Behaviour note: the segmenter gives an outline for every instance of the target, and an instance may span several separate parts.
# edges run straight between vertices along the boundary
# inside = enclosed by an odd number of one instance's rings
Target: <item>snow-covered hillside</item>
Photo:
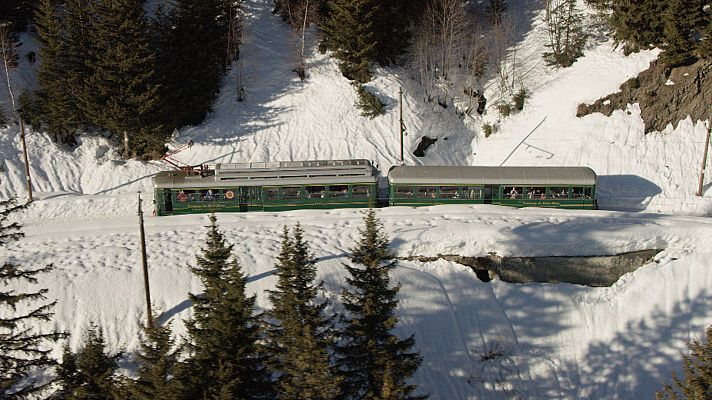
[[[404,89],[407,164],[442,165],[590,165],[599,175],[599,203],[604,211],[522,210],[483,206],[444,206],[416,209],[398,207],[379,210],[397,256],[452,254],[480,256],[490,252],[512,256],[609,254],[662,247],[656,261],[622,277],[612,288],[591,288],[565,284],[510,284],[498,281],[481,283],[469,268],[450,262],[402,262],[394,279],[402,283],[399,334],[415,334],[424,362],[415,380],[433,399],[516,398],[650,398],[679,364],[686,340],[698,337],[712,321],[711,220],[697,216],[712,216],[712,176],[706,180],[704,198],[695,197],[706,124],[687,120],[665,132],[645,135],[637,104],[608,116],[575,117],[576,106],[614,92],[622,82],[643,70],[659,53],[655,50],[625,56],[609,42],[593,42],[583,57],[569,69],[550,69],[539,58],[544,46],[538,0],[511,0],[510,11],[527,10],[516,52],[530,96],[522,112],[498,122],[494,104],[483,118],[459,117],[452,110],[422,101],[422,94],[406,70],[376,68],[375,80],[368,85],[387,105],[387,114],[369,121],[353,107],[357,96],[332,59],[316,51],[316,37],[311,37],[307,80],[297,79],[290,30],[271,12],[270,0],[244,0],[249,15],[242,76],[246,83],[246,101],[236,102],[238,66],[228,73],[213,112],[203,124],[177,131],[172,149],[193,139],[195,145],[175,157],[187,163],[363,158],[374,160],[382,172],[399,162],[398,91]],[[57,314],[49,326],[70,331],[74,347],[91,320],[101,324],[111,347],[134,350],[144,310],[136,222],[136,191],[151,192],[151,175],[169,167],[161,162],[123,161],[105,138],[84,136],[75,150],[53,144],[43,132],[34,132],[27,137],[37,199],[21,217],[27,237],[0,252],[0,257],[36,266],[53,263],[57,269],[39,282],[58,300]],[[346,277],[342,265],[362,223],[359,211],[337,210],[218,215],[220,221],[250,277],[249,289],[258,295],[260,306],[267,307],[264,291],[274,284],[272,272],[282,226],[301,222],[318,260],[319,275],[335,300]],[[147,219],[148,249],[155,306],[180,334],[191,311],[186,292],[201,290],[188,268],[201,244],[205,215]],[[0,198],[25,197],[23,167],[17,127],[0,129]],[[24,62],[14,76],[20,88],[34,87],[31,67]],[[423,159],[412,155],[421,135],[439,138]],[[499,131],[486,139],[480,130],[482,122],[498,123]],[[500,348],[504,356],[483,362],[482,355]],[[497,99],[495,80],[486,85],[488,98]],[[5,110],[7,94],[0,92]]]

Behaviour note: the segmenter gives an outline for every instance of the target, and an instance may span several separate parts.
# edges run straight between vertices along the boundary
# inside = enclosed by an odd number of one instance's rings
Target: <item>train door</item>
[[[484,204],[492,204],[493,202],[493,198],[498,192],[499,187],[494,185],[485,185],[484,190]]]
[[[173,210],[172,196],[171,189],[164,189],[164,211],[167,213],[171,213]]]
[[[244,212],[248,211],[249,197],[249,187],[240,187],[239,190],[239,199],[238,197],[239,205],[239,210],[240,212]]]

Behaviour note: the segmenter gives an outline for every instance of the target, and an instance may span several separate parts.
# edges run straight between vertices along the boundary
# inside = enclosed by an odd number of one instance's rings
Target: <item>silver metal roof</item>
[[[373,183],[377,181],[376,171],[368,160],[358,159],[354,160],[327,160],[245,163],[217,164],[215,170],[208,175],[202,175],[196,172],[188,171],[166,171],[160,172],[154,176],[153,180],[155,188],[198,188],[248,186],[288,185],[342,183]]]
[[[412,184],[461,185],[469,184],[483,185],[487,184],[538,185],[596,185],[596,174],[590,167],[502,167],[480,166],[395,166],[388,172],[388,179],[390,184]]]

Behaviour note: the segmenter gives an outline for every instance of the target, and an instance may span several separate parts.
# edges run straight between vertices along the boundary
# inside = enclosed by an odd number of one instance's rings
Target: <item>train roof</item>
[[[192,171],[166,171],[160,172],[153,177],[154,187],[159,188],[202,188],[230,186],[255,186],[317,184],[342,183],[373,183],[377,181],[376,171],[369,160],[362,159],[350,160],[326,160],[238,163],[222,163],[216,164],[215,169],[201,173]]]
[[[467,184],[485,185],[489,184],[536,185],[596,185],[596,174],[590,167],[506,167],[484,166],[393,166],[389,172],[388,179],[391,184],[450,184],[454,185]]]

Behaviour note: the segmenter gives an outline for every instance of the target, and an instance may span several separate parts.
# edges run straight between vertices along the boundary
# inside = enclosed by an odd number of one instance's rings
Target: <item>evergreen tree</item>
[[[47,131],[58,142],[73,142],[72,132],[79,123],[76,111],[72,105],[69,86],[67,82],[66,69],[66,47],[62,32],[60,19],[56,8],[51,0],[40,0],[34,19],[34,25],[39,41],[39,56],[41,60],[37,74],[40,90],[38,94],[41,106],[41,118]]]
[[[501,23],[503,14],[508,10],[508,6],[505,0],[490,0],[490,1],[486,9],[486,14],[489,21],[491,25],[497,25]]]
[[[158,103],[158,86],[156,82],[154,67],[155,56],[149,46],[147,25],[141,3],[134,0],[97,0],[96,12],[92,36],[93,56],[89,60],[93,73],[86,81],[84,96],[81,103],[90,121],[110,131],[119,138],[124,138],[127,133],[135,156],[151,152],[158,154],[162,153],[166,135],[158,135],[158,127],[152,126],[152,121],[155,116]]]
[[[103,50],[92,45],[92,40],[96,28],[93,23],[97,20],[96,0],[66,0],[63,10],[63,27],[64,55],[61,59],[60,68],[64,69],[64,82],[68,89],[69,103],[65,112],[65,118],[67,129],[75,131],[82,126],[92,125],[99,126],[98,121],[94,121],[89,117],[87,104],[91,105],[98,101],[98,93],[92,92],[87,83],[94,72],[92,67],[96,62],[97,54]]]
[[[371,78],[370,65],[376,59],[379,44],[377,32],[376,17],[381,11],[380,2],[373,0],[334,0],[329,3],[329,15],[322,28],[327,36],[326,41],[327,47],[334,52],[334,56],[339,60],[339,66],[342,73],[346,78],[361,83],[368,82]]]
[[[627,53],[648,47],[650,45],[658,46],[662,44],[664,40],[664,24],[663,20],[660,16],[664,14],[668,3],[663,1],[655,0],[639,0],[635,1],[625,0],[611,0],[612,14],[611,12],[610,22],[613,29],[613,36],[617,43],[625,43],[624,49]]]
[[[157,50],[157,59],[160,67],[162,108],[168,128],[197,124],[203,121],[218,93],[225,68],[226,40],[226,19],[223,15],[224,5],[222,0],[177,0],[173,10],[164,12],[156,21],[165,28],[159,33],[158,41],[163,45]]]
[[[276,267],[278,280],[275,290],[268,293],[273,306],[268,315],[271,319],[268,334],[270,347],[273,358],[272,368],[277,380],[276,385],[277,399],[288,400],[325,400],[339,398],[339,380],[332,367],[329,352],[334,347],[330,335],[330,320],[324,316],[324,309],[329,304],[325,301],[318,304],[317,297],[321,290],[321,284],[315,284],[316,270],[313,259],[303,237],[303,231],[298,223],[290,240],[286,227],[283,234],[281,250]]]
[[[192,355],[188,362],[188,368],[193,377],[186,386],[190,393],[189,398],[221,399],[271,399],[271,387],[267,370],[265,366],[266,353],[260,344],[261,337],[258,316],[254,315],[255,296],[248,296],[246,292],[246,278],[235,258],[231,256],[233,246],[227,244],[223,235],[218,229],[215,216],[211,214],[209,230],[205,246],[202,250],[202,255],[197,256],[197,265],[191,269],[201,280],[205,291],[201,295],[190,294],[190,298],[193,303],[194,318],[186,322],[191,341],[189,345]]]
[[[400,63],[403,55],[407,52],[413,35],[411,30],[413,23],[421,17],[427,3],[427,0],[391,0],[378,2],[378,11],[374,13],[375,41],[379,44],[376,48],[374,61],[384,66]]]
[[[137,400],[170,399],[180,399],[185,390],[180,374],[182,364],[178,359],[182,348],[176,346],[175,340],[171,336],[171,330],[170,325],[144,328],[140,351],[137,356],[139,361],[138,378],[128,385],[128,397]]]
[[[37,276],[50,270],[52,266],[31,270],[25,269],[6,261],[0,268],[0,322],[0,399],[24,399],[42,393],[50,382],[39,382],[32,377],[33,373],[53,367],[57,363],[49,357],[49,350],[44,347],[47,342],[55,341],[63,335],[56,333],[38,333],[37,324],[50,320],[53,315],[51,311],[56,302],[39,305],[35,303],[46,300],[47,288],[32,292],[21,292],[11,289],[15,282],[37,283]],[[22,236],[19,223],[7,223],[8,217],[25,206],[16,206],[13,201],[0,201],[0,246],[4,246]],[[18,311],[18,306],[22,306],[27,311]]]
[[[97,326],[91,325],[87,333],[83,344],[76,353],[72,353],[68,346],[65,346],[62,362],[58,369],[57,380],[61,387],[58,397],[64,400],[104,400],[112,398],[118,389],[118,381],[115,374],[118,366],[117,361],[122,356],[122,352],[112,355],[108,354],[105,349],[105,343],[103,335]]]
[[[695,341],[688,345],[691,354],[683,356],[683,379],[678,378],[673,372],[673,381],[672,385],[666,385],[662,391],[656,393],[656,399],[660,400],[665,399],[678,400],[676,399],[699,400],[707,400],[712,399],[712,326],[707,328],[705,338],[701,341]]]
[[[378,399],[387,400],[420,399],[426,397],[413,395],[416,387],[407,383],[419,367],[422,359],[413,348],[415,344],[414,338],[401,339],[391,332],[398,322],[395,312],[398,302],[396,298],[400,286],[391,287],[389,273],[397,266],[393,256],[388,247],[389,243],[373,210],[369,210],[364,219],[365,226],[356,247],[351,250],[351,260],[354,266],[345,265],[350,275],[346,282],[352,288],[343,292],[343,303],[347,313],[342,332],[342,343],[339,347],[339,362],[343,377],[343,391],[348,399]]]
[[[698,51],[700,58],[708,58],[712,57],[712,18],[708,18],[706,25],[703,25],[701,32],[701,39],[698,45]],[[712,13],[712,9],[710,9],[710,13]]]
[[[664,30],[665,40],[664,51],[661,55],[661,59],[670,66],[677,66],[689,64],[695,60],[693,53],[695,46],[692,36],[694,23],[691,18],[697,7],[695,0],[669,0],[667,9],[663,17],[664,23]]]

